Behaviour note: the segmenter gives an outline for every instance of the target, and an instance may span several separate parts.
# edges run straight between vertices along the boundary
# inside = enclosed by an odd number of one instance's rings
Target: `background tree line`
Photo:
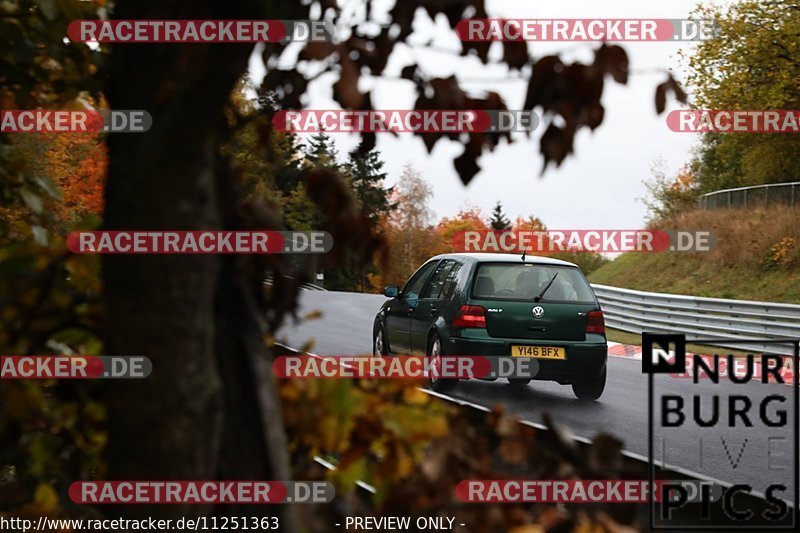
[[[325,287],[331,290],[368,292],[380,292],[385,284],[404,282],[426,259],[436,254],[457,251],[453,245],[453,237],[460,232],[470,230],[492,230],[547,229],[537,217],[518,218],[511,223],[499,200],[489,218],[476,207],[465,207],[456,216],[437,219],[430,206],[432,191],[431,183],[410,164],[406,165],[392,187],[388,186],[384,160],[376,147],[365,151],[361,145],[342,158],[332,138],[323,132],[302,137],[289,132],[271,130],[265,144],[258,134],[267,124],[274,109],[271,94],[259,100],[248,98],[248,87],[242,82],[235,92],[233,99],[241,117],[247,119],[246,125],[237,131],[224,149],[235,165],[246,197],[249,201],[266,203],[280,218],[279,224],[289,230],[298,231],[320,230],[326,225],[326,215],[308,196],[303,173],[314,169],[331,171],[341,178],[352,201],[372,227],[376,228],[388,244],[386,256],[376,256],[367,264],[359,264],[349,253],[338,268],[321,268]],[[589,272],[602,265],[603,259],[599,254],[580,253],[556,253],[551,255],[577,262]],[[300,263],[308,260],[303,258],[294,258]],[[265,150],[271,153],[269,157],[262,156]]]
[[[694,16],[699,19],[714,20],[719,32],[714,39],[701,41],[691,54],[682,54],[689,70],[690,108],[700,110],[797,110],[800,106],[800,6],[795,0],[777,0],[768,2],[746,0],[723,6],[699,6]],[[705,133],[702,137],[692,157],[676,175],[667,175],[660,164],[656,164],[653,177],[648,183],[649,196],[647,203],[654,219],[661,219],[694,209],[699,195],[718,190],[745,186],[800,181],[800,138],[794,133]]]
[[[410,164],[406,165],[392,188],[387,185],[388,174],[384,170],[385,163],[376,147],[364,152],[359,146],[342,159],[332,138],[324,133],[314,134],[302,139],[295,134],[272,129],[268,140],[273,156],[270,160],[259,156],[258,131],[269,119],[269,103],[247,100],[245,89],[242,85],[235,99],[244,115],[254,119],[232,139],[226,148],[238,170],[247,196],[268,203],[282,219],[281,224],[289,230],[304,231],[319,230],[325,226],[326,216],[309,198],[302,177],[304,171],[319,169],[329,170],[341,177],[354,203],[369,222],[385,239],[388,245],[387,257],[374,257],[370,263],[358,265],[349,254],[341,266],[322,270],[325,287],[330,290],[369,292],[380,292],[384,285],[402,283],[426,260],[433,255],[457,251],[452,238],[464,231],[546,230],[544,223],[535,216],[517,217],[512,224],[499,200],[488,218],[475,206],[468,206],[455,215],[437,220],[429,204],[433,194],[430,182]],[[604,263],[603,257],[596,253],[557,252],[545,254],[578,263],[589,273]]]

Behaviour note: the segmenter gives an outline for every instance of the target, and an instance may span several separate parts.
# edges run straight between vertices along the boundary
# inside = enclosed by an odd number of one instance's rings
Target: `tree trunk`
[[[236,257],[196,255],[105,256],[103,277],[106,319],[106,354],[145,355],[153,361],[153,375],[142,381],[116,381],[106,390],[109,410],[108,479],[168,480],[173,479],[289,479],[288,458],[273,380],[254,304]],[[108,97],[111,109],[145,109],[153,116],[153,126],[148,133],[110,135],[109,144],[110,165],[106,193],[105,230],[189,230],[225,228],[219,191],[229,189],[230,172],[220,176],[216,152],[218,128],[223,120],[222,109],[238,79],[244,74],[252,44],[125,44],[113,46],[109,67]],[[118,0],[114,19],[187,19],[264,18],[264,12],[248,13],[236,3],[196,0],[165,3],[159,0]],[[211,513],[211,509],[194,506],[121,506],[113,513],[128,516],[188,517]]]

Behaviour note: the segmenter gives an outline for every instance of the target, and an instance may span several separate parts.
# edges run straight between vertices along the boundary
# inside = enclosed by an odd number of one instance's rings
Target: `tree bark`
[[[147,380],[114,382],[106,391],[109,413],[108,478],[146,480],[289,479],[288,458],[278,404],[257,310],[237,258],[201,255],[106,256],[103,265],[106,353],[147,356],[153,361],[153,372]],[[110,166],[106,191],[105,230],[189,230],[225,228],[219,191],[227,189],[231,174],[220,175],[216,149],[223,108],[237,80],[245,73],[252,44],[125,44],[114,46],[109,61],[107,95],[111,109],[145,109],[153,116],[153,126],[148,133],[111,135],[109,141]],[[212,0],[165,2],[158,0],[119,0],[114,13],[114,19],[196,19],[265,18],[263,12],[253,12],[253,3],[219,3]],[[190,517],[213,512],[208,508],[193,506],[120,506],[114,513],[123,516]]]

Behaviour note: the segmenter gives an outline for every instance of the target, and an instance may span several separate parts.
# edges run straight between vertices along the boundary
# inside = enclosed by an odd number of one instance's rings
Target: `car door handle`
[[[436,314],[437,314],[438,311],[436,307],[432,305],[430,307],[430,313],[432,316]]]

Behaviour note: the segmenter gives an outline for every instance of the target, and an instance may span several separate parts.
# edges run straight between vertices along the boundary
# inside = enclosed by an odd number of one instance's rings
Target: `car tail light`
[[[452,325],[456,327],[473,328],[486,328],[486,321],[485,310],[482,306],[468,305],[462,305],[459,310],[454,320]]]
[[[591,333],[595,334],[599,334],[605,336],[605,331],[604,316],[602,311],[593,311],[588,313],[587,317],[586,332],[587,334]]]

